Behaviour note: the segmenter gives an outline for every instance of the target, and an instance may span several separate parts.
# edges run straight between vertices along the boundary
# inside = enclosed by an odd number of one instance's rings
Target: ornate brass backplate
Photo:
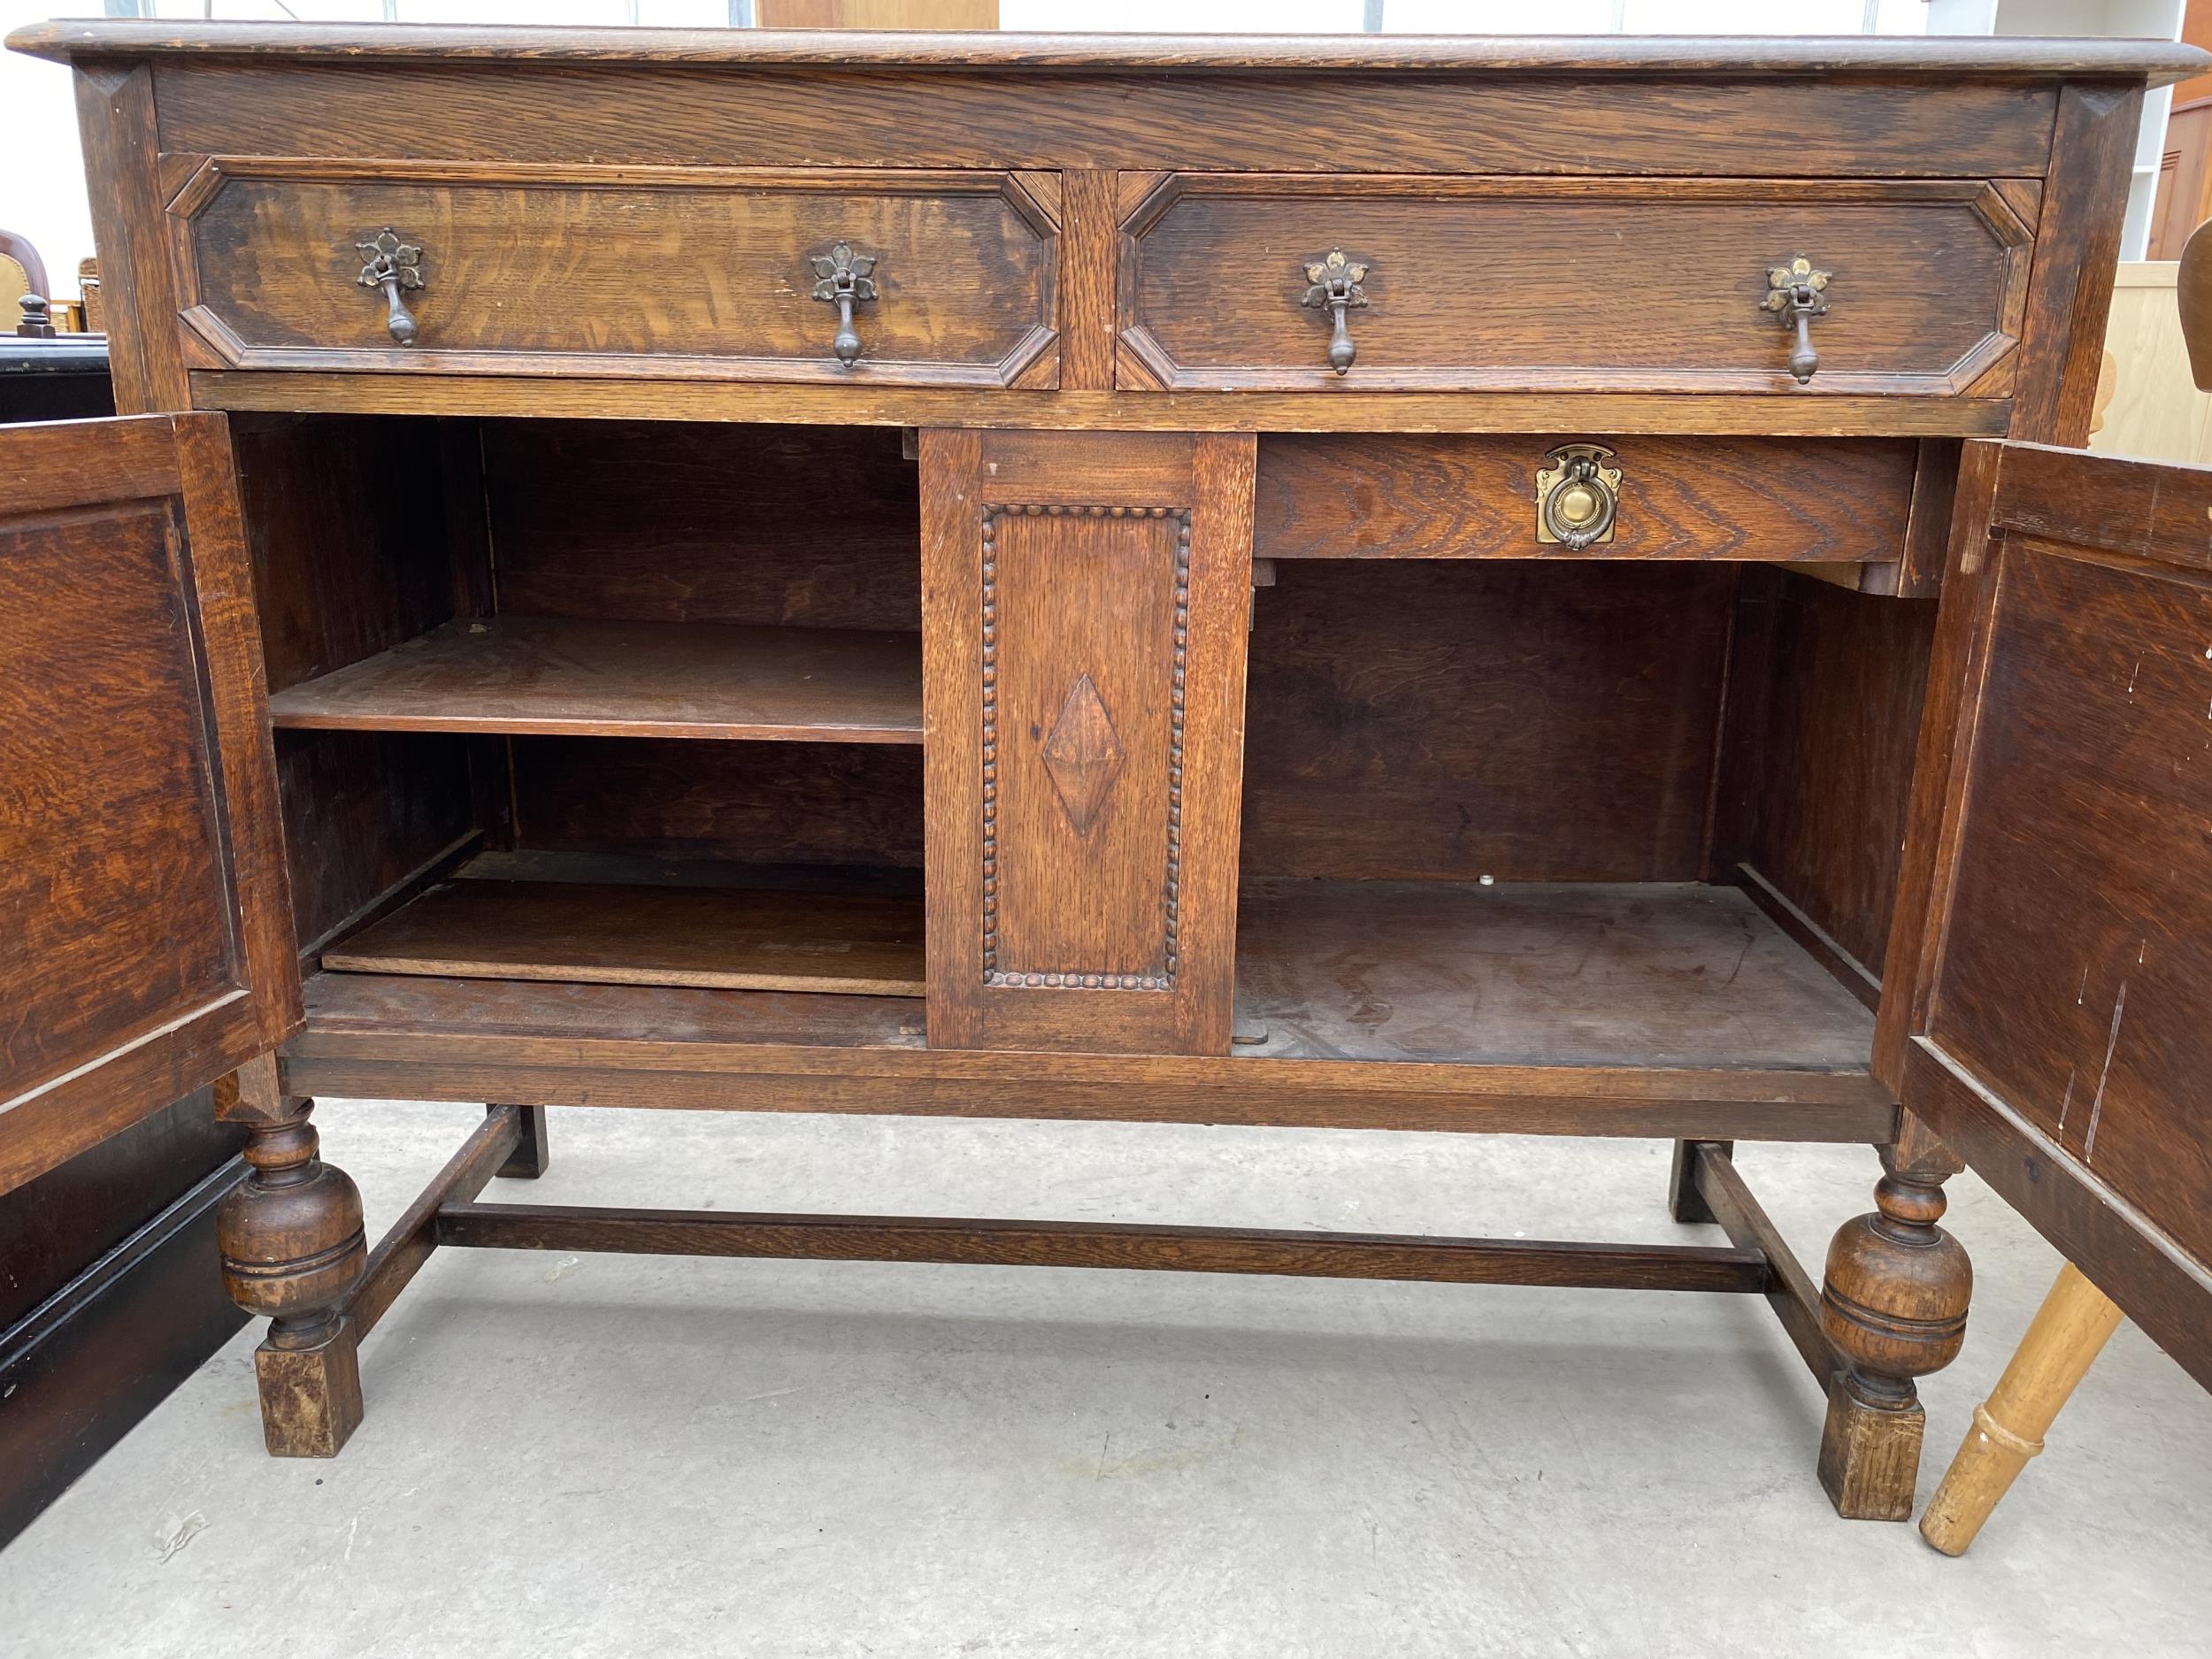
[[[1603,465],[1614,457],[1613,450],[1601,445],[1578,443],[1561,446],[1549,453],[1550,467],[1540,469],[1536,476],[1536,537],[1539,542],[1578,549],[1614,540],[1622,474],[1620,469]]]

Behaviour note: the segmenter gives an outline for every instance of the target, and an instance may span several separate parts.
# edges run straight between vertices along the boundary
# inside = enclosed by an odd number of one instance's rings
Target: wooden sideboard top
[[[1955,36],[1551,36],[1125,35],[320,25],[143,20],[60,20],[22,27],[6,39],[10,49],[51,59],[161,54],[360,61],[440,59],[720,65],[792,65],[1230,73],[1408,71],[1429,73],[1534,73],[1922,77],[2142,78],[2158,87],[2212,70],[2212,55],[2193,46],[2155,40]]]

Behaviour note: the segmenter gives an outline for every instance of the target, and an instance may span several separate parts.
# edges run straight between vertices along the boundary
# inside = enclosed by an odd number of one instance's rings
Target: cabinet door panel
[[[1954,546],[1916,824],[1893,971],[1913,993],[1886,1006],[1881,1061],[1901,1097],[2200,1377],[2212,1383],[2212,556],[2205,538],[2212,473],[2023,446],[1973,446]]]
[[[928,432],[923,444],[930,1041],[938,1047],[1225,1053],[1233,1010],[1234,889],[1249,592],[1254,445],[1249,436]]]
[[[297,1000],[262,685],[226,431],[219,417],[190,415],[0,429],[0,652],[9,687],[0,708],[0,1191],[16,1185],[278,1042],[297,1022]]]

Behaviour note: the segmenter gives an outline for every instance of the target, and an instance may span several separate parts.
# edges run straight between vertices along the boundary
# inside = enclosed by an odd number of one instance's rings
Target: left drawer
[[[169,201],[188,343],[201,367],[347,370],[1050,388],[1058,383],[1056,176],[987,172],[517,167],[216,157],[198,166]]]

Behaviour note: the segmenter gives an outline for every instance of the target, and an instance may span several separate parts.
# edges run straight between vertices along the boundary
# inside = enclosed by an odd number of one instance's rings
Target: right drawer
[[[1463,178],[1177,173],[1158,180],[1125,211],[1121,227],[1118,384],[1131,390],[1801,392],[2005,397],[2024,308],[2039,188],[2034,180],[1840,180]]]

